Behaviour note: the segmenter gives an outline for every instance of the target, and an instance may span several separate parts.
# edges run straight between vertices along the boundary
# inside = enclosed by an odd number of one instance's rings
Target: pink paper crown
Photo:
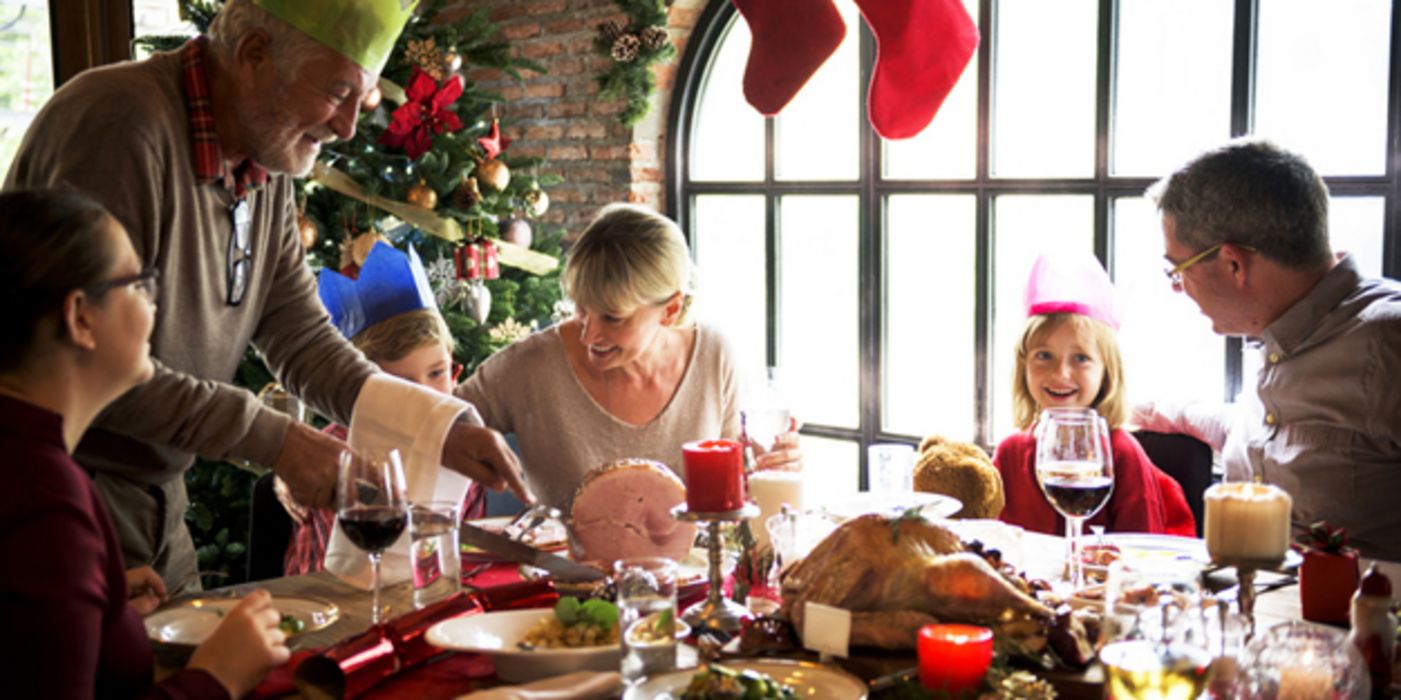
[[[1102,321],[1117,331],[1120,325],[1113,285],[1105,270],[1092,254],[1058,254],[1054,256],[1039,256],[1033,266],[1026,286],[1025,303],[1027,317],[1061,312],[1079,314]]]

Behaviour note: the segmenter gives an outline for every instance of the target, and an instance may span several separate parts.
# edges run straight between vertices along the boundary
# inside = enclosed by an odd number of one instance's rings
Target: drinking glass
[[[741,409],[742,430],[747,439],[745,448],[754,448],[763,452],[772,451],[779,436],[789,431],[791,424],[791,413],[781,395],[779,389],[778,368],[770,367],[767,371],[767,377],[761,388],[754,388],[745,399]]]
[[[383,551],[396,542],[406,528],[409,513],[406,497],[406,482],[399,452],[391,449],[386,451],[370,450],[343,450],[340,457],[337,494],[338,524],[351,542],[368,553],[372,568],[372,595],[371,622],[377,625],[381,620],[380,593],[380,559]]]
[[[615,582],[623,655],[620,670],[625,683],[635,683],[649,675],[673,671],[676,666],[676,641],[675,628],[677,602],[676,563],[670,559],[661,557],[640,557],[617,560],[614,565]]]
[[[1037,428],[1036,479],[1048,502],[1066,519],[1069,578],[1074,591],[1083,584],[1079,544],[1084,521],[1099,512],[1107,502],[1113,490],[1113,467],[1107,423],[1092,408],[1052,408],[1042,411]]]
[[[413,586],[413,604],[416,609],[421,609],[458,592],[461,585],[461,556],[459,548],[459,534],[460,502],[446,501],[413,502],[409,510],[410,550]]]
[[[1106,698],[1177,698],[1187,700],[1199,697],[1207,685],[1213,665],[1207,633],[1210,621],[1205,618],[1197,570],[1174,560],[1155,561],[1146,559],[1132,562],[1117,561],[1110,565],[1105,586],[1101,658],[1106,670]]]
[[[869,477],[869,491],[873,493],[896,494],[907,494],[913,491],[913,473],[915,458],[915,449],[912,445],[893,443],[879,443],[870,445],[868,449]]]

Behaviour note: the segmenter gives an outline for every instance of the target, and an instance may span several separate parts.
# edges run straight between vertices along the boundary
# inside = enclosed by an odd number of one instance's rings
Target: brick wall
[[[659,86],[650,113],[632,129],[622,126],[616,119],[623,102],[599,100],[596,77],[608,68],[610,59],[593,53],[595,26],[606,20],[625,20],[612,0],[462,0],[444,12],[447,17],[488,6],[504,37],[524,56],[540,63],[549,71],[544,75],[525,73],[523,83],[493,71],[476,71],[467,78],[506,97],[501,113],[505,133],[516,140],[510,151],[517,155],[539,155],[548,159],[540,172],[560,174],[566,182],[549,190],[552,206],[544,219],[565,225],[572,235],[582,229],[598,206],[615,201],[632,201],[662,209],[665,126],[677,64],[706,0],[676,0],[669,11],[669,35],[678,48],[677,60],[656,68]]]

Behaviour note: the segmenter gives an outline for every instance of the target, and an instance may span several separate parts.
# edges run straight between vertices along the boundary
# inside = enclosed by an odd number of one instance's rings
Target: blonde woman
[[[689,251],[680,229],[671,220],[642,207],[618,204],[604,208],[573,245],[563,275],[564,291],[575,306],[574,318],[536,333],[489,357],[457,391],[458,396],[474,404],[489,427],[516,434],[527,483],[541,503],[567,510],[576,488],[589,468],[624,457],[650,458],[668,465],[685,480],[681,451],[683,442],[704,438],[740,436],[739,391],[731,350],[718,331],[688,320],[695,278]],[[797,469],[801,463],[796,432],[789,431],[760,457],[760,468]]]

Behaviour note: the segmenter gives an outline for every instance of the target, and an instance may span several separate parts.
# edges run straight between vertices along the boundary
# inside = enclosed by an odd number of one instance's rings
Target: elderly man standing
[[[227,384],[251,341],[285,386],[333,420],[375,426],[409,444],[436,439],[427,453],[452,469],[494,488],[509,487],[526,498],[515,458],[498,433],[481,427],[471,406],[386,379],[332,325],[320,302],[297,235],[292,177],[308,174],[323,143],[353,137],[362,95],[372,87],[412,10],[408,0],[229,0],[208,31],[176,51],[83,73],[58,90],[27,131],[5,187],[75,186],[101,202],[128,229],[143,265],[158,268],[162,284],[151,348],[159,363],[155,379],[118,400],[94,423],[74,454],[109,502],[128,566],[155,565],[172,592],[198,585],[195,554],[183,518],[186,502],[183,476],[195,453],[213,459],[245,458],[272,467],[302,503],[331,505],[340,443],[261,405],[250,393]]]
[[[1328,231],[1328,191],[1320,176],[1299,156],[1264,141],[1242,140],[1203,154],[1149,190],[1160,209],[1168,271],[1174,289],[1186,293],[1212,321],[1216,333],[1256,339],[1265,358],[1254,396],[1245,395],[1231,416],[1199,406],[1139,413],[1144,428],[1193,433],[1224,452],[1228,479],[1260,479],[1281,486],[1294,498],[1293,526],[1300,529],[1320,519],[1346,528],[1365,556],[1401,561],[1401,510],[1394,505],[1401,485],[1401,286],[1395,280],[1363,278],[1351,256],[1332,254]]]

